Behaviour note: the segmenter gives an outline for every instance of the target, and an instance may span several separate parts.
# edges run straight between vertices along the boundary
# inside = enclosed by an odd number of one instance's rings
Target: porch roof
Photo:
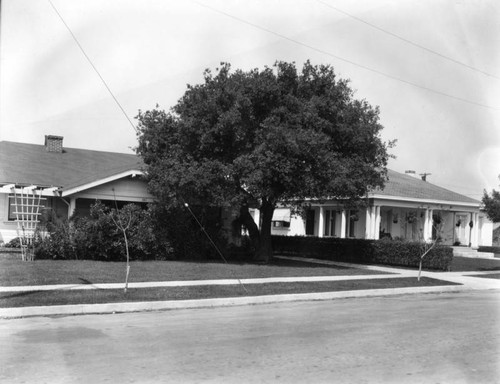
[[[464,203],[474,205],[479,205],[480,201],[474,199],[424,181],[392,170],[388,170],[388,179],[383,190],[377,189],[371,192],[369,196],[379,196],[410,199],[414,199],[441,202],[451,202]]]

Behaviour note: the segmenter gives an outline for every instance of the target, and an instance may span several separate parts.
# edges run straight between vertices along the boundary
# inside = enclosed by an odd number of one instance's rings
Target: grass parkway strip
[[[0,308],[7,308],[37,306],[113,303],[147,301],[192,300],[214,298],[294,294],[316,292],[325,292],[416,287],[448,286],[459,285],[454,283],[425,277],[418,282],[415,277],[399,277],[401,278],[364,279],[333,281],[293,282],[269,283],[245,285],[245,289],[240,285],[203,285],[178,287],[162,287],[129,289],[127,293],[120,289],[66,290],[7,292],[0,293]]]

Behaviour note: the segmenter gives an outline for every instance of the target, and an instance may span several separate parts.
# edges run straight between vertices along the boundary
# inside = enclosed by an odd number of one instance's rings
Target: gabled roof
[[[141,171],[144,165],[140,158],[136,155],[71,148],[64,148],[63,153],[48,152],[43,145],[26,144],[14,142],[0,141],[0,186],[5,184],[28,185],[36,185],[42,187],[58,187],[60,191],[70,194],[101,181],[108,181],[118,177],[124,177]],[[370,193],[370,197],[388,198],[425,201],[450,202],[474,205],[480,205],[479,201],[410,176],[393,171],[388,169],[388,180],[383,190],[378,189]]]
[[[114,175],[126,174],[128,170],[140,172],[143,166],[141,159],[136,155],[71,148],[64,148],[63,153],[48,152],[43,145],[28,144],[14,142],[0,141],[0,184],[33,185],[44,187],[58,187],[65,190],[88,184],[100,180],[107,179]]]
[[[377,189],[370,194],[371,196],[394,197],[404,198],[409,200],[413,199],[430,201],[449,202],[462,203],[474,205],[479,205],[480,201],[468,197],[441,187],[432,184],[417,178],[403,174],[388,169],[388,179],[383,190]]]

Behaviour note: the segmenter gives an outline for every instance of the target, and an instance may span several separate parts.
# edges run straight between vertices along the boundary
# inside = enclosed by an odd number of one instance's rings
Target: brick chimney
[[[62,147],[63,138],[62,136],[46,135],[45,136],[45,148],[47,152],[62,153],[63,151],[63,145]]]

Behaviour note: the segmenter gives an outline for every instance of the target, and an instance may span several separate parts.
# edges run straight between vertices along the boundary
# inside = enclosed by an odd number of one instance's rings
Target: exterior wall
[[[71,216],[75,211],[79,215],[88,215],[90,211],[90,205],[97,200],[110,204],[114,204],[115,198],[119,207],[126,203],[130,203],[145,204],[154,200],[153,196],[147,191],[147,186],[146,182],[139,178],[133,178],[129,177],[100,185],[66,197],[64,198],[70,204],[69,213]]]
[[[61,218],[67,218],[70,211],[70,204],[72,209],[79,208],[82,214],[88,214],[90,204],[97,199],[104,201],[114,201],[115,197],[118,202],[128,202],[145,203],[154,200],[147,190],[147,184],[139,178],[125,178],[101,185],[64,198],[56,197],[48,197],[46,207]],[[17,224],[13,221],[8,220],[8,193],[0,193],[0,242],[7,243],[17,236]]]
[[[353,229],[353,233],[349,233],[349,227],[351,222],[349,218],[349,212],[345,210],[345,217],[346,221],[344,231],[342,234],[342,212],[341,208],[335,205],[325,205],[323,208],[323,219],[320,219],[320,206],[314,206],[309,209],[314,211],[314,231],[312,236],[325,237],[339,237],[364,238],[366,227],[366,221],[364,213],[360,211],[357,214],[357,219],[353,221],[352,225]],[[290,222],[290,227],[286,228],[272,228],[272,235],[298,236],[306,236],[306,218],[299,215],[291,215]],[[330,211],[330,216],[332,223],[332,235],[325,234],[325,228],[327,217],[327,211]]]
[[[147,191],[147,183],[139,178],[125,178],[91,188],[71,196],[69,197],[105,200],[115,200],[115,196],[117,201],[146,202],[153,200],[153,196]]]
[[[493,231],[494,225],[485,215],[479,214],[479,226],[478,230],[479,234],[478,245],[483,246],[493,246]]]
[[[7,243],[18,236],[17,231],[17,225],[15,221],[8,221],[9,198],[8,200],[9,194],[0,193],[0,242]],[[54,197],[45,197],[47,198],[45,210],[50,210],[55,213],[57,217],[63,218],[67,217],[67,206],[60,198]]]
[[[361,238],[362,239],[365,237],[366,219],[365,215],[360,212],[359,211],[358,217],[359,215],[359,219],[356,221],[354,221],[354,236],[350,236],[352,237],[360,239]],[[349,223],[347,223],[347,226],[349,226]]]
[[[305,221],[303,217],[299,215],[292,215],[291,218],[290,227],[288,233],[288,235],[293,235],[291,236],[300,235],[304,235],[305,233]]]
[[[17,232],[16,230],[17,226],[15,222],[11,221],[8,221],[8,194],[0,193],[0,242],[7,243],[17,236]]]
[[[304,218],[300,215],[291,215],[290,220],[290,227],[286,228],[287,227],[277,227],[279,228],[271,227],[271,235],[294,236],[304,236],[306,232],[306,223]],[[315,233],[317,232],[317,228],[318,216],[317,218],[318,213],[316,213],[315,220]]]
[[[442,243],[445,245],[453,245],[455,238],[455,216],[454,212],[442,211],[438,211],[442,219],[441,231]]]

